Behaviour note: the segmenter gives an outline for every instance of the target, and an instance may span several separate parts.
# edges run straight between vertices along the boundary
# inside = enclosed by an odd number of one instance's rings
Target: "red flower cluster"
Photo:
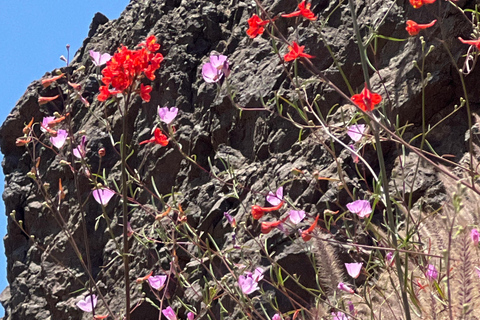
[[[412,5],[414,9],[417,9],[423,6],[424,5],[428,4],[432,4],[437,0],[410,0],[410,4]]]
[[[140,79],[143,73],[148,79],[152,80],[156,79],[154,73],[160,66],[160,64],[163,60],[163,55],[159,53],[154,53],[161,47],[156,42],[156,37],[152,35],[143,42],[139,44],[140,49],[134,50],[130,50],[124,46],[118,49],[118,52],[107,62],[107,66],[102,71],[103,76],[102,81],[105,85],[100,87],[100,93],[98,97],[98,101],[104,101],[114,94],[125,92],[135,82]],[[143,100],[148,102],[150,98],[151,87],[142,84],[139,91],[140,96]],[[112,89],[108,89],[111,85]]]

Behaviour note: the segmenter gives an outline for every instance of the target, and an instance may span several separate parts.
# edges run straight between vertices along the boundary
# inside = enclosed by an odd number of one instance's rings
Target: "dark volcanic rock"
[[[129,126],[127,137],[132,139],[135,153],[129,160],[129,167],[138,168],[142,181],[148,189],[153,190],[152,177],[160,194],[169,194],[174,189],[191,225],[201,232],[204,242],[209,234],[220,249],[232,246],[232,229],[225,223],[223,212],[231,210],[238,221],[246,221],[246,229],[237,229],[236,240],[251,250],[251,262],[268,268],[269,262],[260,254],[263,243],[251,238],[260,234],[260,225],[249,218],[251,204],[263,202],[264,193],[285,182],[285,192],[296,206],[305,209],[312,218],[327,208],[339,209],[350,201],[347,192],[335,183],[315,179],[312,173],[317,170],[320,176],[338,178],[335,161],[322,144],[331,147],[329,137],[319,132],[304,132],[300,141],[298,128],[275,112],[257,111],[240,113],[227,97],[225,86],[218,93],[215,85],[205,83],[201,76],[201,67],[212,51],[228,55],[232,71],[229,80],[239,105],[253,108],[274,97],[274,92],[292,99],[297,99],[281,60],[265,35],[252,40],[246,36],[247,20],[256,10],[252,0],[146,0],[132,1],[117,20],[109,21],[99,13],[95,15],[86,39],[69,67],[61,69],[84,87],[83,95],[91,104],[89,111],[77,101],[71,110],[73,132],[85,131],[88,138],[88,158],[94,173],[98,170],[98,149],[105,147],[107,155],[100,164],[110,182],[119,182],[119,158],[99,117],[106,116],[113,130],[113,138],[118,142],[121,134],[121,116],[116,108],[97,102],[98,85],[95,68],[88,55],[89,49],[112,53],[122,44],[132,48],[150,34],[156,35],[165,58],[154,82],[151,102],[143,104],[139,98],[133,102],[128,112]],[[34,239],[24,234],[10,217],[5,241],[9,287],[0,298],[6,309],[6,319],[80,319],[83,313],[74,306],[78,295],[72,293],[83,288],[88,279],[65,233],[44,205],[44,198],[35,182],[26,176],[33,166],[32,157],[24,148],[14,145],[23,127],[33,116],[36,121],[63,109],[59,102],[38,107],[38,96],[54,95],[55,89],[44,89],[39,81],[34,81],[0,128],[0,148],[5,157],[3,165],[6,181],[3,197],[8,215],[12,213]],[[68,195],[59,210],[81,253],[85,254],[87,245],[91,254],[92,272],[112,310],[119,315],[123,307],[123,270],[104,220],[95,227],[101,209],[91,198],[84,204],[76,199],[89,199],[92,187],[83,176],[76,181],[68,167],[60,165],[61,156],[39,145],[33,158],[40,157],[39,172],[44,182],[50,184],[51,194],[58,192],[58,181],[60,177]],[[386,107],[390,121],[414,124],[405,135],[412,137],[418,133],[421,119],[421,86],[419,73],[410,61],[422,62],[422,46],[418,37],[412,37],[403,42],[377,40],[377,55],[369,57],[380,72],[371,74],[373,89],[389,99]],[[438,39],[455,39],[444,41],[460,67],[465,47],[456,40],[459,35],[468,38],[469,28],[456,11],[451,11],[425,37],[427,44],[436,46],[427,58],[426,72],[432,73],[426,88],[427,116],[434,124],[456,104],[462,94],[459,78],[451,61]],[[321,32],[335,54],[354,90],[360,91],[364,83],[349,10],[345,1],[338,9],[336,1],[313,1],[312,10],[323,17],[331,14],[328,24]],[[406,1],[388,2],[377,0],[366,3],[357,1],[359,22],[363,33],[367,34],[367,24],[378,27],[377,33],[396,38],[406,38],[405,17],[430,20],[435,17],[427,11],[413,11]],[[320,30],[305,21],[293,29],[295,20],[278,19],[277,27],[290,41],[296,40],[315,56],[314,65],[347,94],[348,89],[321,39]],[[177,129],[176,138],[186,153],[194,156],[205,171],[187,161],[174,147],[138,148],[138,142],[149,138],[155,122],[158,106],[176,106],[181,110],[175,124]],[[153,270],[157,273],[170,271],[172,246],[132,241],[131,279],[135,280]],[[276,230],[266,238],[268,249],[275,253],[273,257],[290,272],[314,278],[314,270],[301,246]],[[433,131],[429,142],[440,154],[449,153],[461,159],[466,147],[464,134],[467,129],[465,112],[459,112],[440,128]],[[204,279],[210,275],[187,253],[196,251],[190,246],[185,246],[185,252],[177,248],[179,263],[197,289],[181,289],[173,276],[168,292],[200,308],[200,298],[195,293],[205,286]],[[298,76],[311,82],[305,89],[311,98],[318,94],[320,109],[326,113],[333,105],[345,103],[340,96],[299,64]],[[154,237],[151,227],[155,222],[151,212],[162,209],[158,201],[159,208],[135,208],[130,218],[133,229]],[[347,175],[345,181],[350,187],[365,188],[352,166],[351,154],[335,142],[336,154]],[[415,201],[431,188],[438,188],[434,169],[426,168],[412,190]],[[384,151],[392,176],[392,186],[406,178],[400,175],[395,160],[399,154],[397,148],[386,143]],[[117,242],[121,239],[120,202],[117,196],[107,207],[106,213],[111,219]],[[263,4],[273,15],[294,10],[297,2],[293,0],[268,0]],[[158,311],[146,302],[133,311],[132,319],[158,319]],[[479,67],[467,79],[474,110],[478,105],[479,77]],[[229,272],[222,262],[212,258],[206,265],[212,265],[218,279]],[[226,297],[222,303],[232,313],[225,318],[233,319],[239,314],[235,302]],[[308,306],[311,298],[295,283],[289,287]],[[85,206],[88,240],[82,236],[80,207]],[[374,148],[366,149],[365,158],[372,159],[371,166],[378,172]],[[290,307],[282,293],[266,288],[279,298],[285,312]],[[222,180],[212,179],[212,173],[218,174],[232,168],[236,177],[222,174]],[[141,191],[136,197],[141,204],[150,200],[150,194]],[[231,186],[234,180],[239,183],[238,198],[232,196]],[[139,290],[132,292],[133,305],[143,298]],[[304,170],[305,176],[294,178],[290,172],[294,169]],[[338,256],[348,257],[342,249],[322,248],[318,252],[338,250]],[[286,46],[278,43],[281,55],[287,52]],[[217,316],[221,312],[218,303],[212,307]],[[314,287],[315,283],[302,280],[302,285]],[[65,90],[67,83],[60,81],[59,86]],[[468,1],[461,6],[472,6],[474,2]],[[85,71],[77,72],[82,65]]]

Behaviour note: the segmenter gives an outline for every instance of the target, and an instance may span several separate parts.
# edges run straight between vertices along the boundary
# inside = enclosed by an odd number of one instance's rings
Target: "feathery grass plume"
[[[322,301],[319,299],[316,306],[311,311],[310,315],[309,320],[317,320],[328,319],[329,313],[327,312],[322,304]]]
[[[335,291],[338,284],[344,280],[342,270],[344,269],[343,264],[338,258],[335,249],[331,243],[326,241],[329,235],[317,232],[317,237],[314,237],[312,252],[314,253],[318,271],[319,272],[318,277],[323,291],[328,295],[332,295]]]
[[[470,319],[470,314],[475,308],[473,293],[473,281],[472,276],[476,274],[474,273],[471,253],[472,243],[467,232],[464,232],[464,234],[459,236],[456,241],[457,247],[454,251],[457,252],[460,261],[455,274],[455,278],[457,285],[455,298],[456,297],[455,305],[458,311],[457,318],[460,319]]]

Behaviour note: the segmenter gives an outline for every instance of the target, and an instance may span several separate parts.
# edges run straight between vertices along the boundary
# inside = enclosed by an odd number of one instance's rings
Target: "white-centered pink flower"
[[[349,203],[346,205],[349,211],[356,214],[361,218],[368,218],[372,212],[372,209],[369,201],[367,200],[356,200],[356,201]]]
[[[92,312],[94,309],[97,303],[97,298],[95,294],[94,294],[86,296],[83,300],[81,300],[77,303],[77,307],[81,310],[85,312]]]
[[[298,224],[299,223],[304,219],[306,215],[305,211],[301,210],[290,210],[289,213],[289,217],[290,221],[294,224]]]
[[[345,263],[345,265],[347,272],[352,278],[357,279],[360,274],[363,264],[364,263]]]
[[[92,60],[96,66],[100,66],[104,64],[110,60],[111,59],[111,55],[107,53],[102,54],[93,50],[90,50],[89,53]]]
[[[164,107],[162,108],[158,107],[158,113],[161,120],[162,121],[167,124],[169,124],[174,120],[178,113],[178,108],[174,107],[168,108],[169,107]]]
[[[247,295],[250,294],[259,289],[258,284],[259,281],[263,279],[263,274],[264,270],[261,268],[256,268],[254,272],[255,273],[249,272],[247,272],[243,275],[239,276],[238,284],[243,293]]]
[[[214,83],[219,81],[223,76],[228,77],[229,73],[228,57],[223,55],[210,55],[210,62],[203,65],[202,70],[202,75],[204,79],[207,83]]]
[[[280,204],[282,202],[283,198],[283,187],[279,187],[276,191],[275,195],[274,193],[270,191],[266,197],[266,201],[270,203],[272,206],[276,206]]]
[[[99,188],[101,189],[96,189],[92,191],[92,194],[95,200],[100,204],[104,206],[106,206],[111,199],[115,194],[116,193],[112,190],[107,188]]]
[[[349,126],[348,129],[347,133],[353,141],[358,142],[362,138],[366,128],[365,124],[354,124],[356,125]]]
[[[66,130],[61,129],[57,131],[57,135],[55,137],[53,136],[50,137],[50,141],[57,149],[61,149],[65,143],[68,135]]]

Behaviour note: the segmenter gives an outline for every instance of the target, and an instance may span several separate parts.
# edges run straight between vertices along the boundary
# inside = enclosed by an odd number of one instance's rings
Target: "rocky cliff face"
[[[197,229],[203,240],[215,241],[219,250],[231,246],[234,232],[222,215],[230,209],[238,221],[245,221],[246,228],[236,230],[236,241],[251,249],[252,265],[268,266],[268,261],[260,253],[260,243],[253,237],[260,234],[259,224],[249,219],[251,205],[263,199],[263,193],[284,183],[285,192],[295,205],[313,216],[327,208],[336,210],[351,200],[346,191],[335,183],[316,179],[313,173],[332,178],[337,178],[336,164],[323,145],[324,139],[331,148],[329,138],[317,130],[300,130],[270,106],[270,111],[239,111],[227,97],[227,90],[204,82],[201,76],[201,67],[212,51],[228,55],[231,67],[230,86],[236,93],[236,103],[247,108],[259,108],[276,93],[292,99],[296,97],[279,56],[272,51],[271,41],[264,36],[253,40],[246,37],[247,20],[256,10],[255,2],[240,0],[132,0],[119,19],[110,21],[100,14],[95,15],[86,39],[70,65],[61,69],[84,87],[83,96],[92,104],[86,109],[78,100],[70,111],[73,132],[84,131],[88,138],[88,157],[94,173],[99,170],[98,150],[104,146],[107,154],[100,164],[111,184],[119,179],[119,158],[98,116],[105,116],[113,129],[113,137],[118,142],[121,132],[121,118],[117,109],[100,103],[95,99],[99,87],[94,67],[88,55],[89,50],[113,53],[122,44],[132,48],[150,34],[156,35],[165,59],[153,84],[152,99],[148,104],[136,99],[129,109],[129,137],[136,145],[128,166],[138,169],[143,182],[152,191],[154,180],[159,194],[177,193],[176,199],[187,215],[188,223]],[[15,142],[25,124],[33,117],[37,121],[65,107],[59,102],[38,106],[37,97],[57,94],[59,89],[66,93],[67,81],[60,80],[57,87],[44,89],[39,81],[32,82],[0,129],[0,146],[4,156],[3,168],[6,178],[4,198],[7,214],[12,213],[32,238],[24,234],[10,216],[5,244],[10,287],[2,294],[2,303],[6,309],[6,319],[80,319],[83,313],[75,307],[79,291],[88,279],[65,235],[53,216],[43,205],[44,200],[36,184],[26,175],[33,167],[32,159],[40,158],[38,170],[44,182],[49,183],[52,194],[57,192],[60,177],[67,194],[60,211],[81,251],[86,252],[79,207],[85,205],[89,249],[93,274],[111,307],[120,314],[123,307],[123,273],[120,259],[115,259],[115,247],[102,219],[99,228],[95,227],[101,209],[90,197],[92,187],[84,177],[76,181],[68,167],[60,164],[64,156],[40,145],[34,151],[16,146]],[[347,87],[321,39],[321,33],[330,45],[354,90],[361,91],[364,82],[347,3],[313,0],[312,12],[323,17],[331,16],[322,31],[306,21],[294,27],[295,20],[278,19],[277,25],[282,34],[308,48],[316,67],[348,95]],[[371,74],[374,90],[389,98],[386,108],[390,121],[411,124],[404,136],[408,139],[418,133],[421,116],[421,91],[420,74],[410,61],[421,61],[422,45],[417,37],[400,42],[378,39],[370,59],[379,72]],[[465,47],[455,40],[459,35],[467,39],[471,30],[457,11],[449,7],[444,12],[442,24],[436,25],[424,40],[436,47],[427,58],[427,118],[433,124],[450,112],[462,94],[459,78],[439,39],[448,47],[459,66]],[[368,34],[367,25],[377,27],[377,33],[394,38],[406,38],[405,19],[434,20],[434,10],[414,11],[406,1],[357,1],[359,22],[363,33]],[[309,288],[315,273],[302,240],[292,241],[278,230],[265,237],[266,246],[278,263],[294,274],[301,274],[300,282]],[[176,122],[176,137],[185,153],[196,156],[197,163],[206,171],[188,162],[176,148],[141,148],[137,142],[150,138],[150,130],[154,126],[158,106],[177,106],[180,112]],[[131,279],[137,279],[153,270],[157,273],[169,271],[173,245],[153,242],[143,244],[132,240]],[[459,111],[430,134],[429,142],[439,154],[451,154],[459,161],[465,152],[466,112]],[[435,170],[425,167],[419,173],[420,181],[414,188],[415,198],[433,206],[443,200],[445,192]],[[319,94],[319,106],[324,114],[334,105],[347,102],[299,64],[298,75],[302,80],[312,80],[305,88],[310,99]],[[201,291],[205,284],[207,273],[192,256],[194,248],[186,246],[186,251],[176,250],[182,272]],[[134,231],[155,237],[152,226],[156,223],[148,208],[132,208],[130,220]],[[348,152],[335,143],[336,153],[345,172],[346,183],[365,191]],[[296,0],[269,0],[262,3],[273,14],[295,11]],[[200,299],[193,289],[184,291],[178,286],[169,289],[172,296],[176,295],[201,310]],[[158,311],[145,301],[132,313],[132,319],[158,319]],[[107,213],[113,220],[113,231],[119,240],[122,233],[118,216],[121,205],[117,199],[107,206]],[[401,152],[394,144],[385,143],[384,150],[389,171],[399,170],[399,163],[394,161]],[[479,105],[478,67],[467,79],[473,109]],[[320,248],[317,252],[338,251],[329,258],[348,260],[348,253],[340,247]],[[345,106],[336,110],[329,124],[342,126],[340,110],[349,115],[354,109]],[[311,296],[291,282],[290,287],[307,306],[313,302]],[[227,272],[220,261],[205,256],[204,263],[213,266],[220,277]],[[222,305],[230,312],[224,316],[232,319],[239,316],[233,301],[225,298]],[[293,308],[283,294],[272,290],[282,308],[287,311]],[[377,172],[374,148],[366,148],[365,155]],[[135,197],[141,204],[151,199],[147,192],[139,192]],[[134,305],[144,297],[139,290],[134,290],[132,296]],[[211,176],[231,168],[236,175],[221,174],[220,180]],[[212,310],[218,319],[221,312],[220,304],[214,302]],[[238,199],[231,195],[233,182],[238,183]],[[473,6],[474,1],[460,1],[459,6]],[[292,176],[293,169],[303,170],[304,175]],[[283,44],[279,49],[282,55],[288,51]],[[343,132],[341,140],[348,141]]]

